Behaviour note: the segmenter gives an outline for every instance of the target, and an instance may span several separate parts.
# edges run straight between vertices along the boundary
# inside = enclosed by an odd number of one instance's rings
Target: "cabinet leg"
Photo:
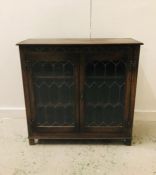
[[[29,139],[29,145],[35,145],[35,140],[33,139]]]
[[[128,146],[131,146],[132,144],[132,139],[124,139],[124,144]]]

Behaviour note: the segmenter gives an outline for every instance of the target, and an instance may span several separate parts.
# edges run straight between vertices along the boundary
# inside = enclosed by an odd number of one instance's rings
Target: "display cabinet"
[[[20,55],[23,79],[27,119],[29,140],[29,144],[35,144],[34,139],[110,139],[123,141],[130,146],[132,138],[132,132],[136,87],[139,56],[140,46],[143,43],[130,38],[116,39],[111,39],[29,39],[18,43],[20,51]]]

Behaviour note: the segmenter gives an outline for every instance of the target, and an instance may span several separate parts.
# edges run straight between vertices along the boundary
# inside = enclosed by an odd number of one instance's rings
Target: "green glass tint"
[[[75,92],[74,71],[74,67],[73,63],[67,60],[68,61],[56,62],[38,62],[34,63],[32,67],[33,77],[33,84],[36,101],[36,121],[37,125],[50,126],[74,126],[75,124],[74,109],[75,108],[74,104]]]
[[[85,125],[90,126],[97,126],[118,125],[122,125],[124,114],[124,102],[126,70],[126,64],[123,59],[119,61],[88,61],[85,66],[85,116]]]

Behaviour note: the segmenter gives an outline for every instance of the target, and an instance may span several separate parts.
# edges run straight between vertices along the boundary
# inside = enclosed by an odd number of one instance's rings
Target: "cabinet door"
[[[81,83],[82,81],[81,90],[81,130],[88,131],[98,132],[103,131],[113,131],[113,127],[115,132],[118,131],[123,131],[126,122],[128,117],[128,111],[127,106],[129,95],[128,83],[130,82],[130,78],[128,69],[127,64],[128,59],[126,55],[121,51],[116,48],[112,50],[108,48],[104,48],[103,53],[99,54],[91,54],[81,59],[81,76],[82,74]]]
[[[47,59],[41,56],[37,56],[38,59],[31,58],[31,68],[28,72],[30,79],[30,86],[31,96],[30,100],[32,104],[32,112],[31,117],[33,118],[32,125],[32,130],[39,132],[49,132],[53,131],[62,132],[72,132],[78,130],[79,111],[78,113],[79,108],[78,93],[79,95],[78,80],[78,69],[79,65],[78,61],[75,61],[75,57],[70,58],[70,55],[69,57],[57,55],[55,57],[49,53],[49,58]]]

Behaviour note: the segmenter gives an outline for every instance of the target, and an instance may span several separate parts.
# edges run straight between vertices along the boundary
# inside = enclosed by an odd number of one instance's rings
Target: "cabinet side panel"
[[[135,100],[136,92],[137,78],[138,70],[139,58],[140,50],[140,46],[138,45],[136,46],[134,46],[133,49],[133,55],[131,59],[130,57],[131,71],[131,81],[130,90],[131,88],[130,97],[130,101],[129,116],[129,120],[128,118],[129,122],[127,123],[129,123],[128,127],[129,131],[129,135],[131,138],[132,134],[133,123],[134,115]]]
[[[28,75],[26,70],[25,57],[24,47],[22,46],[19,47],[20,55],[21,69],[22,73],[23,85],[25,103],[26,111],[27,123],[28,131],[28,135],[30,138],[32,134],[31,121],[32,121],[31,116],[31,102],[30,97],[31,99],[30,95],[29,84]]]

